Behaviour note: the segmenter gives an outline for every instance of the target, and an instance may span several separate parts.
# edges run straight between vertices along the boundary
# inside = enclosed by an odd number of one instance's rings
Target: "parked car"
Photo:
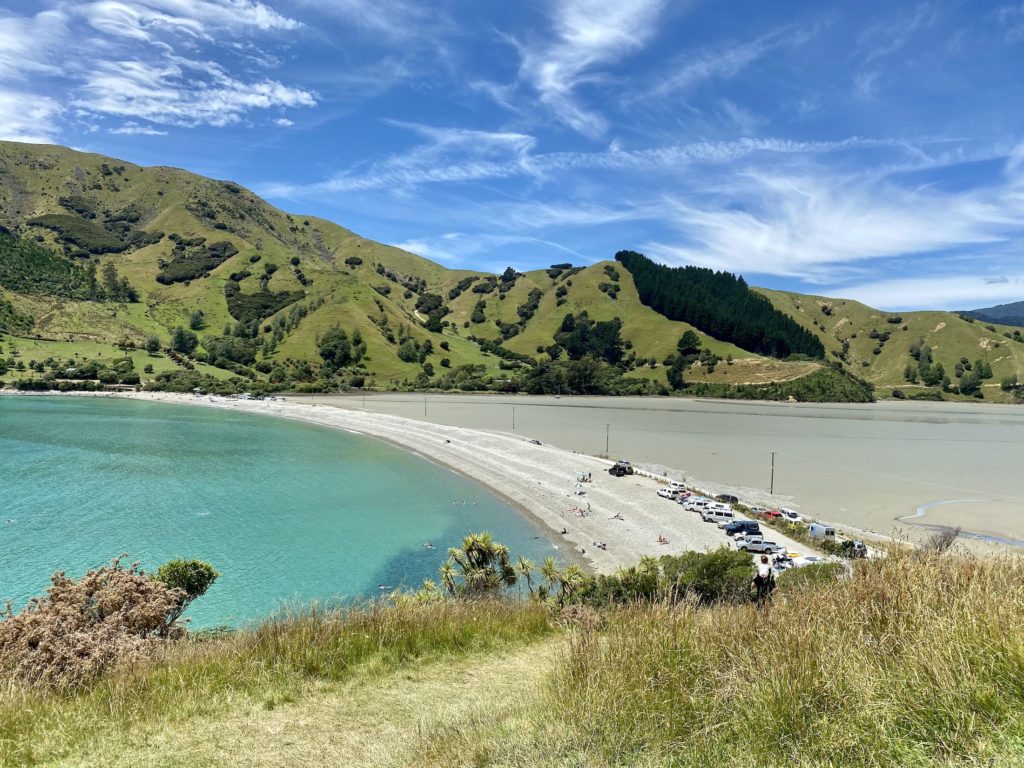
[[[719,509],[707,509],[702,512],[702,518],[704,522],[713,522],[717,523],[722,521],[731,522],[735,517],[733,512]]]
[[[542,444],[539,440],[535,439],[530,439],[528,442],[533,445],[535,445],[539,446]]]
[[[633,474],[634,470],[629,462],[619,460],[607,471],[613,476],[620,477]]]
[[[755,505],[748,508],[750,513],[757,516],[761,516],[768,511],[768,508],[763,506]]]
[[[678,494],[674,489],[668,488],[662,488],[657,491],[657,495],[660,497],[675,500]]]
[[[759,541],[763,541],[763,534],[759,531],[755,532],[747,531],[740,532],[733,535],[733,539],[738,547],[738,542],[742,540]]]
[[[776,520],[782,518],[782,512],[778,510],[769,509],[762,513],[762,517],[768,520]]]
[[[669,487],[680,492],[685,492],[686,488],[683,482],[674,480],[669,483]]]
[[[753,553],[757,553],[772,554],[783,549],[777,543],[769,541],[744,539],[737,542],[738,549]]]
[[[810,538],[821,539],[835,540],[836,532],[833,527],[818,523],[813,523],[808,527]]]
[[[803,522],[804,518],[793,510],[785,508],[780,508],[779,511],[783,520],[793,523]]]
[[[728,494],[720,494],[715,497],[716,501],[723,503],[729,504],[733,504],[738,503],[739,500],[736,496]]]
[[[724,531],[731,536],[742,532],[761,533],[760,525],[755,521],[749,520],[734,520],[725,526]]]

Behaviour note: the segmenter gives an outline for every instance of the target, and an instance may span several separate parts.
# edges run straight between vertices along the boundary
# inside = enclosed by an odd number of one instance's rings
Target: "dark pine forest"
[[[824,359],[824,347],[818,339],[787,316],[775,309],[767,299],[751,291],[743,278],[730,273],[692,266],[672,268],[657,264],[642,254],[632,251],[619,251],[615,257],[632,275],[642,303],[672,320],[687,322],[717,339],[730,342],[748,351],[781,359],[797,354]]]

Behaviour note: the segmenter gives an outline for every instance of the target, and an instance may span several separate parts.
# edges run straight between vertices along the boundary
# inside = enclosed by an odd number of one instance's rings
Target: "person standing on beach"
[[[759,605],[763,605],[770,599],[771,595],[775,588],[775,580],[771,565],[767,555],[763,554],[760,557],[760,561],[757,566],[757,572],[751,584],[752,589],[756,591],[756,598]]]

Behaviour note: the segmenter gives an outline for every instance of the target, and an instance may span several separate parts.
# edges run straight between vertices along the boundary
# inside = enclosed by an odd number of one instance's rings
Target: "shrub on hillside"
[[[86,684],[114,666],[150,658],[166,639],[180,636],[185,631],[177,625],[178,608],[187,593],[146,574],[135,564],[123,568],[118,557],[109,565],[88,572],[78,581],[60,572],[53,574],[47,596],[32,599],[24,610],[15,615],[8,607],[6,618],[0,624],[0,673],[18,680],[51,687],[72,688]]]

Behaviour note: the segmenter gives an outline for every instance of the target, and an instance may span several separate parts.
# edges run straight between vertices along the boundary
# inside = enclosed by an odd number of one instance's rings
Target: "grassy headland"
[[[160,660],[111,673],[78,693],[58,693],[7,682],[0,696],[0,756],[9,764],[281,765],[304,755],[308,760],[346,753],[357,730],[361,743],[375,746],[348,764],[433,765],[855,766],[1018,765],[1024,742],[1024,566],[1016,560],[895,552],[885,559],[857,563],[849,579],[835,579],[834,571],[782,582],[766,610],[745,602],[640,601],[554,610],[537,602],[459,598],[364,609],[347,614],[317,611],[276,621],[236,634],[174,643]],[[350,696],[372,708],[373,718],[362,716],[346,703]],[[309,720],[330,716],[328,729]]]

